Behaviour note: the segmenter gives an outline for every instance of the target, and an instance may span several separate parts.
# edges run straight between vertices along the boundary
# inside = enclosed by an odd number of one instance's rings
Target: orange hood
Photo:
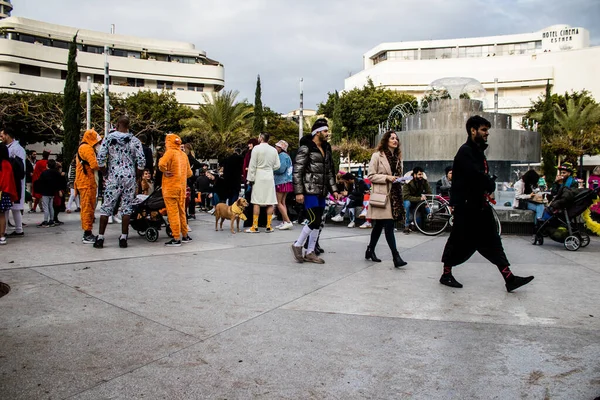
[[[89,129],[88,131],[87,129],[83,136],[82,143],[84,143],[88,144],[93,147],[102,140],[101,136],[93,129]]]
[[[182,142],[181,138],[177,135],[171,133],[166,135],[165,144],[166,149],[169,150],[181,150],[181,146]]]

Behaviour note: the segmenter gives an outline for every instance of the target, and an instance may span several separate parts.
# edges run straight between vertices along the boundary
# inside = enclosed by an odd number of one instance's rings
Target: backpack
[[[25,170],[24,163],[23,159],[17,156],[9,157],[9,161],[11,165],[13,171],[13,175],[18,198],[17,201],[18,203],[21,199],[22,186],[22,181],[25,177]]]

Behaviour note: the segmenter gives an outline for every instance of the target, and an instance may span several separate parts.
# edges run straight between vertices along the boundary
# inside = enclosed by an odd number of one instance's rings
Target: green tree
[[[546,87],[546,91],[543,105],[539,131],[542,138],[542,170],[546,176],[547,182],[552,182],[555,180],[557,168],[556,163],[556,154],[546,145],[553,135],[554,131],[554,121],[553,104],[551,94],[551,86],[548,80]]]
[[[364,139],[371,140],[378,132],[378,125],[386,121],[390,112],[394,106],[407,102],[413,102],[417,99],[412,95],[382,88],[376,88],[370,78],[363,88],[356,88],[339,96],[339,114],[343,129],[344,135],[349,139]],[[319,105],[319,113],[323,112],[327,118],[333,118],[335,103],[335,93],[329,93],[329,97],[326,103]]]
[[[81,126],[82,123],[81,118],[80,90],[78,82],[78,67],[76,59],[77,57],[77,33],[73,38],[69,48],[69,53],[67,67],[67,74],[64,91],[63,118],[64,135],[63,140],[63,158],[65,165],[69,165],[76,152],[80,140]]]
[[[344,127],[342,122],[341,107],[340,98],[339,94],[336,89],[334,96],[334,104],[332,118],[332,143],[338,143],[344,135]]]
[[[224,91],[210,96],[203,94],[205,103],[200,105],[199,109],[194,111],[194,116],[182,121],[183,129],[181,136],[192,143],[195,148],[196,154],[201,158],[220,158],[230,154],[235,148],[242,148],[249,138],[251,130],[251,118],[253,110],[252,106],[246,102],[236,102],[238,91]]]
[[[257,135],[264,131],[265,123],[263,113],[263,107],[261,97],[261,86],[260,75],[258,75],[257,78],[256,88],[255,92],[254,113],[253,129],[253,133]]]

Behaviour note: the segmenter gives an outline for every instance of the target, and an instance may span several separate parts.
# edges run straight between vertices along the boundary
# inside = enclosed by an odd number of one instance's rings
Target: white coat
[[[277,200],[276,195],[274,179],[274,171],[280,168],[279,156],[276,149],[267,143],[261,143],[253,148],[248,169],[247,180],[253,182],[251,199],[251,203],[264,206],[277,204]]]

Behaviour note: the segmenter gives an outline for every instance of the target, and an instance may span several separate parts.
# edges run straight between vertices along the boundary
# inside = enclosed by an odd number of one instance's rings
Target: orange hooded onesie
[[[76,177],[74,183],[75,190],[79,193],[80,199],[81,214],[80,212],[82,229],[87,232],[91,232],[93,227],[94,213],[96,206],[97,186],[95,173],[99,168],[96,157],[94,146],[100,142],[101,138],[94,129],[85,132],[76,157]]]
[[[166,205],[168,218],[170,226],[174,239],[179,240],[183,237],[187,237],[187,225],[185,207],[185,199],[187,183],[187,178],[192,177],[192,172],[187,155],[181,149],[181,139],[178,135],[172,134],[167,134],[165,141],[166,152],[160,159],[158,165],[159,169],[163,172],[162,183],[162,194]],[[167,177],[166,171],[173,175]]]

